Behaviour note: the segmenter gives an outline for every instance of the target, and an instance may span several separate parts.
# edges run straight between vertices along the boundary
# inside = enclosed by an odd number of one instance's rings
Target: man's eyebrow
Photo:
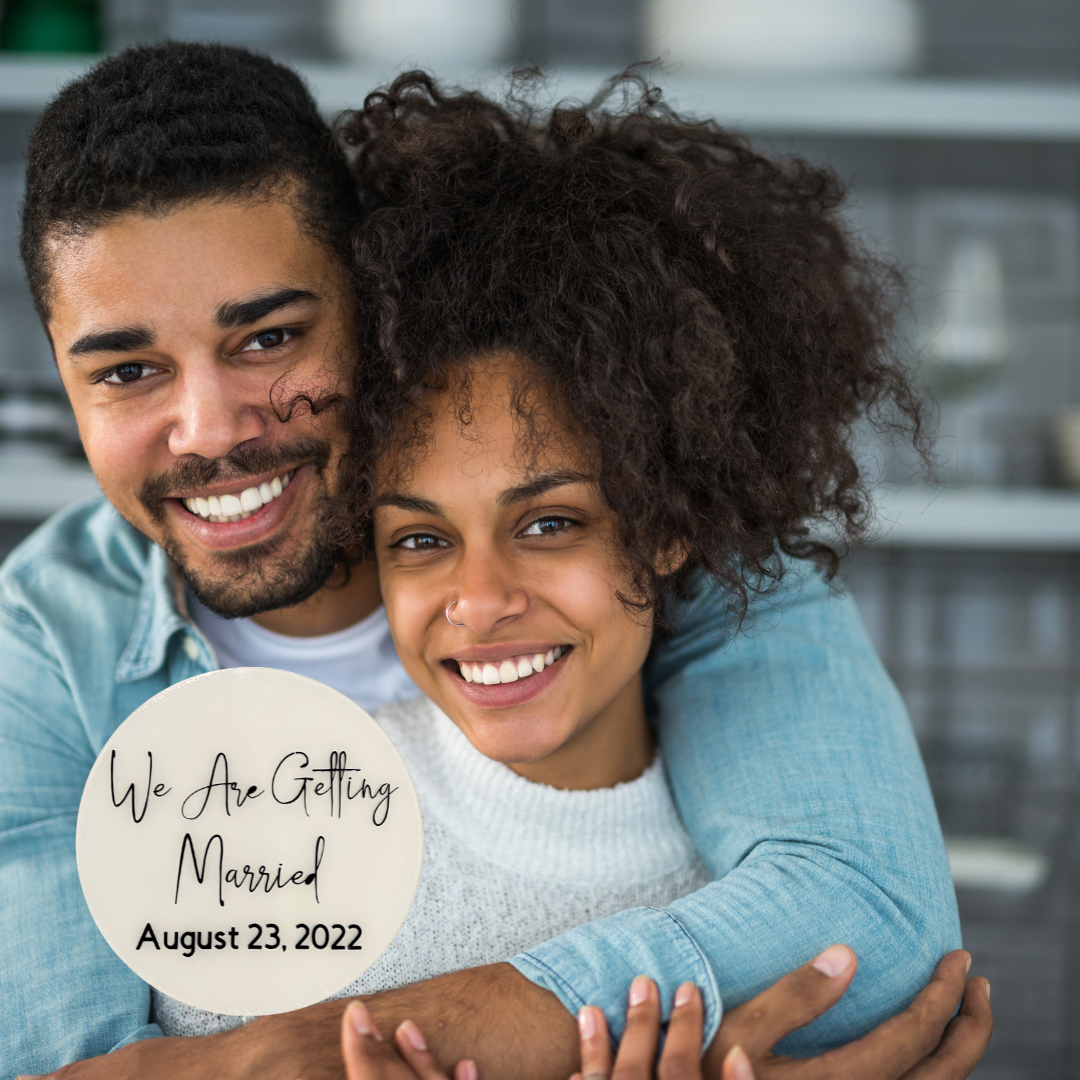
[[[517,503],[535,498],[559,487],[579,483],[592,483],[593,478],[585,474],[573,471],[561,470],[539,475],[524,483],[505,490],[498,497],[498,505],[502,508],[508,508]]]
[[[68,356],[79,356],[102,352],[130,352],[150,347],[154,342],[154,334],[150,329],[142,327],[126,327],[90,333],[76,340],[68,350]]]
[[[224,303],[216,310],[215,321],[218,328],[224,330],[236,329],[257,322],[280,309],[300,304],[311,304],[317,302],[320,298],[317,294],[305,289],[286,287],[245,300]]]

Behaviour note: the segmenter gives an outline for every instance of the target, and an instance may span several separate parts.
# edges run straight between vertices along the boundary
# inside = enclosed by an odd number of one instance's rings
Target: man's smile
[[[169,518],[202,546],[214,549],[234,549],[269,540],[282,531],[292,509],[319,475],[318,466],[306,464],[287,471],[237,480],[227,480],[200,490],[194,494],[165,498],[164,503]]]
[[[269,482],[265,480],[237,491],[223,493],[219,495],[207,493],[181,499],[184,505],[191,513],[213,522],[233,522],[247,518],[282,494],[284,489],[289,485],[295,470],[291,470],[283,474],[274,476]]]

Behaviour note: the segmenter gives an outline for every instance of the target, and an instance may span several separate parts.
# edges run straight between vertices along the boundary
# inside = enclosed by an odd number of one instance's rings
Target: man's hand
[[[824,1013],[844,994],[858,967],[853,953],[845,946],[834,946],[810,963],[790,974],[764,992],[727,1013],[705,1059],[705,1075],[723,1080],[964,1080],[983,1056],[994,1026],[989,1003],[989,983],[980,977],[964,981],[971,962],[970,955],[960,949],[943,958],[930,982],[908,1008],[858,1040],[813,1058],[795,1059],[773,1055],[772,1048],[781,1038]],[[953,1018],[958,1002],[960,1014]]]

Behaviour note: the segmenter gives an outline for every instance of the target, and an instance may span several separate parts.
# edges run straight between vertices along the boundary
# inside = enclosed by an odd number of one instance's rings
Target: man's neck
[[[356,624],[374,612],[382,602],[375,562],[365,562],[346,568],[340,568],[320,590],[307,600],[294,606],[263,613],[252,617],[255,623],[272,632],[293,637],[313,637],[337,632]]]

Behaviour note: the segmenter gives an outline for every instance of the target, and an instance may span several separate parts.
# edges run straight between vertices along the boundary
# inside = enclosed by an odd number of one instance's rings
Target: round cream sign
[[[77,830],[77,864],[87,904],[109,946],[147,983],[189,1005],[224,1014],[261,1015],[305,1007],[341,991],[372,965],[393,939],[408,912],[418,883],[423,849],[423,827],[416,793],[401,755],[371,717],[343,695],[313,680],[277,669],[237,668],[200,675],[162,691],[130,715],[107,742],[92,769],[81,800]]]

